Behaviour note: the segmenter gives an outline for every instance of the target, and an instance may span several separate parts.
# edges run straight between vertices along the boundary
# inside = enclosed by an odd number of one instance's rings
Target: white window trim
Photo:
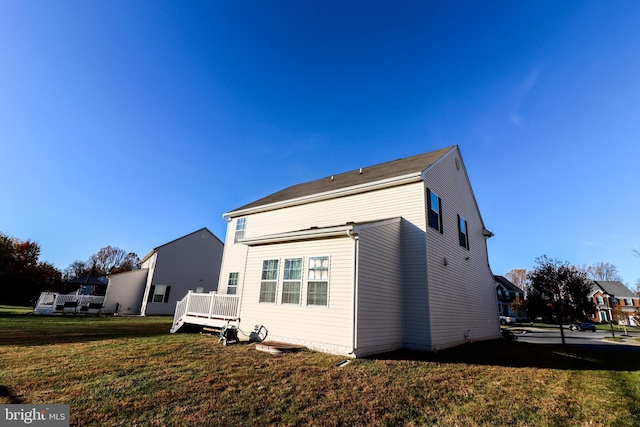
[[[258,304],[265,304],[278,305],[279,293],[279,279],[281,275],[281,270],[282,258],[266,258],[262,260],[260,268],[260,273],[258,293]],[[278,261],[277,272],[275,280],[263,280],[261,276],[263,271],[265,261]],[[275,294],[273,302],[269,301],[261,301],[262,287],[262,282],[275,282]]]
[[[227,275],[227,281],[226,294],[229,295],[238,295],[238,291],[240,279],[240,273],[236,271],[229,271]],[[231,274],[235,274],[234,273],[236,274],[236,282],[235,287],[236,291],[234,294],[230,294],[229,291],[229,284],[231,276]]]
[[[326,254],[324,255],[312,255],[307,258],[307,268],[305,269],[306,287],[304,295],[304,306],[314,308],[321,309],[325,309],[329,308],[331,303],[330,298],[331,281],[332,267],[332,260],[331,255]],[[312,258],[324,258],[326,257],[329,263],[328,267],[327,286],[327,301],[326,305],[309,304],[308,300],[309,282],[315,282],[323,280],[309,280],[308,274],[310,262]]]
[[[281,288],[280,295],[277,301],[279,305],[289,306],[290,307],[301,306],[303,301],[303,288],[305,269],[306,265],[304,256],[298,256],[288,256],[282,258],[282,270],[279,283],[278,288]],[[285,279],[284,278],[285,266],[286,260],[291,260],[293,259],[301,259],[301,264],[300,279],[298,280],[300,288],[299,291],[299,299],[298,303],[286,303],[282,301],[284,294],[284,285]],[[288,282],[295,282],[295,280],[286,280]]]

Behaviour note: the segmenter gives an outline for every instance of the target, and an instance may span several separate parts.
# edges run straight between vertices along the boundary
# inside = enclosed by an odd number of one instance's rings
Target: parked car
[[[516,323],[516,317],[510,316],[499,316],[500,320],[500,324],[503,325]]]
[[[596,331],[596,327],[593,323],[587,322],[577,322],[570,325],[570,330],[574,330],[583,331],[590,330],[594,332]]]

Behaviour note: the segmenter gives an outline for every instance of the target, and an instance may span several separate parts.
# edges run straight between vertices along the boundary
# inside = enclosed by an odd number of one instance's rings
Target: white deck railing
[[[196,293],[192,291],[188,291],[187,295],[181,300],[177,302],[174,317],[174,325],[182,319],[184,315],[188,316],[211,319],[237,320],[239,316],[239,296],[235,295],[220,295],[215,292],[205,293]]]
[[[70,302],[76,302],[76,308],[69,311],[75,311],[80,312],[82,307],[86,307],[90,304],[103,304],[105,297],[103,296],[67,294],[61,294],[53,292],[42,292],[34,309],[34,314],[58,313],[63,312],[64,304]]]

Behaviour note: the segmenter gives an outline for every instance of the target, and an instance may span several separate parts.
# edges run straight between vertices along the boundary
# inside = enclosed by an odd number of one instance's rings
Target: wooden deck
[[[213,328],[221,328],[227,325],[239,326],[239,296],[235,295],[217,294],[216,292],[204,293],[197,293],[189,291],[183,299],[177,302],[174,316],[174,320],[170,332],[174,333],[181,329],[184,325],[194,325]]]

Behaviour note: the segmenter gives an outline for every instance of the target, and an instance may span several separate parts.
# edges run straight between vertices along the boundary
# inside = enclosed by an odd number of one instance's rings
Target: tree
[[[616,321],[619,325],[621,321],[624,327],[625,335],[627,335],[627,331],[626,326],[628,318],[627,317],[626,313],[624,312],[619,304],[614,304],[612,307],[611,312],[612,320],[616,320]]]
[[[608,262],[599,262],[588,267],[587,273],[590,278],[594,280],[609,281],[622,281],[616,266]]]
[[[586,274],[571,266],[567,263],[548,258],[547,255],[536,258],[537,267],[526,275],[530,282],[528,300],[529,317],[534,318],[539,315],[555,318],[560,329],[563,346],[566,342],[562,325],[563,320],[572,320],[584,317],[588,314],[595,312],[593,304],[587,297],[590,291],[590,286],[586,279]]]
[[[506,278],[519,288],[523,290],[526,297],[528,292],[529,282],[527,276],[526,269],[513,269],[504,275]]]
[[[522,317],[527,311],[526,303],[525,299],[519,296],[517,296],[512,302],[510,306],[510,308],[518,317]]]
[[[91,273],[86,264],[86,262],[76,260],[69,265],[63,272],[63,280],[65,281],[72,280],[79,277],[90,274]]]
[[[0,233],[0,303],[26,305],[33,303],[42,291],[58,289],[60,285],[61,274],[52,264],[39,261],[40,247],[38,243],[30,240],[23,241]]]
[[[86,265],[90,267],[91,275],[98,277],[121,272],[133,270],[139,268],[139,259],[135,253],[128,253],[124,250],[116,247],[108,246],[102,248],[95,254],[91,256]]]

